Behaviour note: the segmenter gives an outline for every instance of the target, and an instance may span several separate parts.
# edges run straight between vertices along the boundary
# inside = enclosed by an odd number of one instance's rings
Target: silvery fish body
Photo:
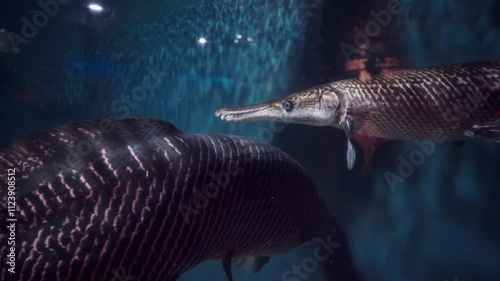
[[[500,61],[490,61],[488,62],[472,63],[421,69],[398,71],[374,77],[365,81],[354,79],[340,81],[332,84],[331,90],[339,90],[342,94],[347,112],[345,114],[353,120],[354,132],[361,134],[401,140],[434,140],[445,139],[449,141],[463,140],[467,138],[466,131],[472,129],[474,125],[490,123],[499,118],[498,111],[500,107]],[[327,86],[322,90],[329,91]]]
[[[355,133],[391,139],[406,140],[434,140],[446,138],[448,141],[463,140],[467,138],[466,132],[476,125],[489,124],[500,118],[500,60],[399,71],[373,77],[367,80],[351,79],[338,81],[313,87],[276,100],[254,105],[220,109],[215,114],[222,119],[231,122],[278,121],[320,126],[332,126],[348,130],[347,134]]]
[[[10,273],[6,260],[11,250],[8,244],[10,234],[3,231],[0,235],[1,280],[175,280],[184,272],[205,260],[268,256],[284,253],[319,236],[328,234],[333,228],[333,223],[309,176],[294,159],[274,147],[237,136],[184,134],[170,124],[160,120],[141,118],[135,119],[88,121],[49,130],[15,142],[0,152],[1,185],[15,186],[15,195],[2,191],[0,220],[15,219],[15,274]],[[15,196],[15,209],[9,209],[7,196]],[[15,169],[15,184],[6,174],[7,169]]]
[[[226,121],[239,123],[261,121],[277,121],[318,126],[331,126],[343,129],[348,139],[347,156],[347,167],[352,170],[356,157],[351,139],[366,136],[387,139],[405,140],[462,141],[469,137],[488,139],[500,142],[500,60],[451,65],[438,67],[399,71],[377,76],[367,80],[349,79],[325,84],[291,94],[282,98],[258,104],[220,109],[216,112],[216,116]]]

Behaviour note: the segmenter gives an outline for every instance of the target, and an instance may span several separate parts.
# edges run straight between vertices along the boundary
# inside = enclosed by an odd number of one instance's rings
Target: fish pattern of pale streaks
[[[96,121],[83,122],[47,131],[14,143],[0,152],[0,168],[14,167],[18,170],[17,187],[16,275],[11,275],[3,265],[0,274],[0,280],[111,280],[118,274],[133,276],[135,280],[176,280],[179,275],[204,260],[222,258],[226,255],[263,256],[283,253],[317,236],[311,230],[314,224],[322,224],[327,213],[323,202],[315,191],[311,180],[300,165],[288,155],[268,145],[235,136],[183,134],[168,123],[159,120],[142,118],[109,121],[113,130],[103,133]],[[220,188],[204,201],[197,197],[207,183],[217,182]],[[6,243],[7,236],[2,231],[0,253],[3,264],[9,250]],[[229,165],[239,168],[224,179],[224,174]],[[5,200],[2,200],[1,220],[5,219]],[[2,192],[2,199],[7,195]]]

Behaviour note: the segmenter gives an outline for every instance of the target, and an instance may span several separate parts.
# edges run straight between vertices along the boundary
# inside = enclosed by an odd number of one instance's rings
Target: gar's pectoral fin
[[[356,155],[354,147],[352,141],[353,127],[353,123],[352,119],[348,116],[346,116],[344,120],[340,123],[343,128],[347,138],[347,169],[352,170],[354,166],[354,164],[356,160]]]
[[[500,117],[495,120],[489,123],[483,124],[474,125],[473,127],[465,132],[465,135],[473,138],[486,139],[492,140],[498,142],[500,142]]]

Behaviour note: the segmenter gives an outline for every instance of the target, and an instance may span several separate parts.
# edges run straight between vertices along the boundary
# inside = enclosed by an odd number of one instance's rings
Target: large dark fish
[[[221,109],[216,112],[216,116],[230,122],[278,121],[319,126],[332,126],[343,129],[349,139],[355,133],[390,139],[405,140],[440,140],[455,141],[464,140],[469,136],[480,135],[470,132],[481,125],[490,124],[482,127],[481,136],[494,135],[496,141],[500,141],[499,134],[491,134],[484,130],[499,130],[498,124],[500,104],[500,61],[490,61],[421,69],[399,71],[374,77],[368,80],[351,79],[326,84],[292,94],[283,98],[260,104],[247,106]],[[348,166],[352,168],[355,158],[353,147],[349,140],[348,145]]]
[[[2,229],[0,236],[1,280],[162,280],[173,281],[186,271],[205,260],[222,258],[227,277],[231,280],[231,259],[235,258],[250,271],[258,271],[268,260],[270,255],[283,253],[332,231],[334,227],[322,198],[316,192],[312,181],[300,164],[283,152],[266,144],[236,136],[183,134],[169,123],[156,119],[136,119],[89,121],[56,128],[16,142],[0,152],[0,169],[2,176],[1,221],[15,224],[15,244],[10,246],[9,233]],[[15,210],[8,209],[6,187],[15,184]],[[10,266],[6,260],[15,245],[15,274],[9,272]],[[8,177],[9,172],[15,174],[15,180]]]

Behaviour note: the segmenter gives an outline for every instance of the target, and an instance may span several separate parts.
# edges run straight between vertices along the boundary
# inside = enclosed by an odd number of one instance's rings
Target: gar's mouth
[[[216,111],[215,115],[221,119],[225,121],[236,123],[252,122],[263,121],[270,121],[275,120],[281,116],[281,111],[272,105],[267,103],[265,104],[260,104],[238,107],[226,108],[222,108]]]

